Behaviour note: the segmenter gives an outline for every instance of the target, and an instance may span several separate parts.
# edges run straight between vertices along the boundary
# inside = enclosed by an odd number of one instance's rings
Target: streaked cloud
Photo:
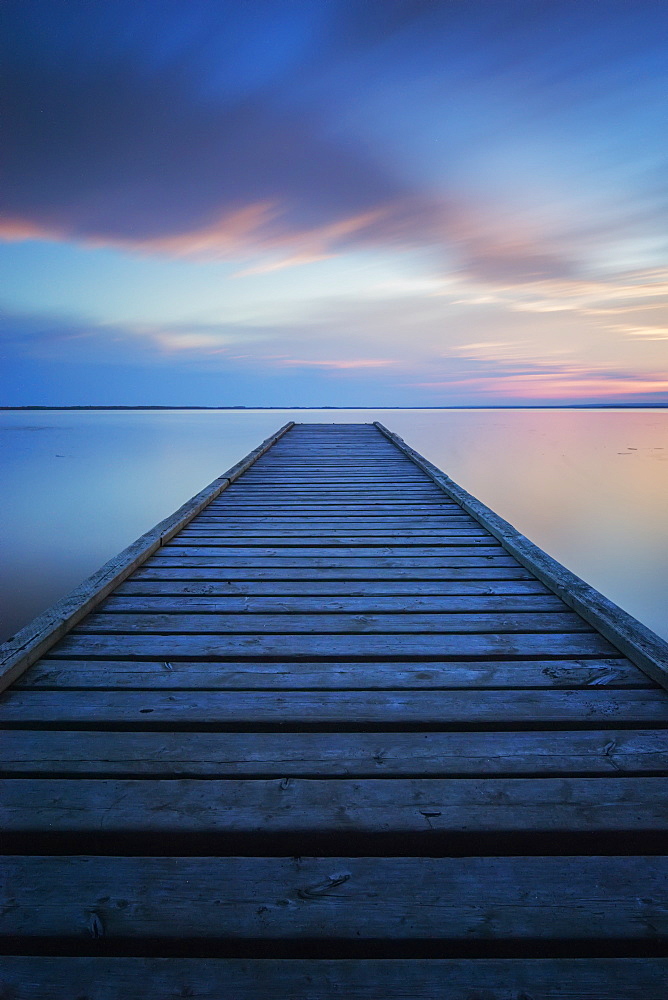
[[[371,369],[387,367],[398,363],[397,359],[377,358],[355,358],[331,360],[317,359],[305,359],[288,358],[280,360],[279,364],[290,367],[312,367],[337,370]]]
[[[361,390],[398,403],[528,399],[656,399],[665,389],[668,318],[668,204],[665,181],[666,4],[651,0],[631,4],[471,0],[462,4],[410,0],[226,1],[117,0],[112,6],[76,0],[7,1],[3,89],[13,97],[6,118],[0,257],[11,264],[6,293],[8,352],[23,365],[60,363],[62,392],[77,385],[83,363],[96,372],[126,366],[170,372],[186,386],[200,385],[203,371],[254,391],[262,383],[269,403],[293,403],[322,386],[342,403]]]

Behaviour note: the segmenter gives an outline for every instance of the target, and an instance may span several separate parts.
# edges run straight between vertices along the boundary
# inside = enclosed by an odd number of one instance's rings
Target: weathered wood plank
[[[461,527],[475,527],[482,531],[486,531],[471,517],[458,508],[452,507],[432,513],[392,513],[384,515],[371,511],[367,514],[363,512],[353,515],[339,514],[335,512],[305,513],[303,518],[298,518],[296,513],[276,511],[275,518],[271,523],[272,534],[275,527],[301,530],[305,528],[346,530],[362,530],[367,527],[372,534],[382,529],[402,531],[412,528],[427,531]],[[262,516],[251,513],[233,514],[223,510],[211,511],[207,510],[197,517],[196,526],[214,525],[219,526],[228,525],[242,529],[258,527],[266,529],[267,525]]]
[[[325,513],[329,507],[332,512],[348,509],[362,511],[367,509],[382,512],[391,511],[397,513],[415,511],[436,512],[445,513],[456,510],[458,505],[438,495],[436,491],[426,499],[406,498],[402,491],[394,490],[385,497],[360,497],[355,490],[349,499],[331,496],[309,500],[309,494],[291,499],[278,497],[267,499],[265,491],[260,491],[255,498],[247,497],[238,492],[222,501],[217,501],[214,510],[223,512],[228,510],[253,511],[263,508],[281,506],[293,509],[300,506]]]
[[[398,462],[385,461],[380,468],[366,462],[355,467],[325,462],[301,463],[286,458],[276,458],[272,467],[264,463],[255,470],[249,470],[249,474],[244,481],[278,483],[283,484],[287,481],[295,483],[322,481],[338,484],[352,482],[376,482],[385,486],[394,481],[408,482],[420,485],[433,485],[433,481],[410,461],[403,458]],[[285,480],[288,473],[290,478]]]
[[[309,460],[313,457],[317,458],[322,453],[326,453],[335,458],[344,458],[350,452],[354,452],[356,456],[363,457],[367,452],[382,458],[386,457],[394,460],[401,457],[383,437],[373,434],[373,430],[365,435],[347,436],[325,435],[320,428],[310,437],[300,436],[299,429],[303,425],[295,424],[295,437],[279,452],[277,456],[292,458],[297,454],[308,456]],[[358,466],[357,461],[352,467]]]
[[[527,579],[499,579],[496,572],[494,578],[481,580],[462,577],[454,580],[434,578],[430,580],[418,579],[382,579],[346,580],[308,579],[286,580],[277,577],[275,581],[261,580],[217,580],[141,579],[135,575],[113,592],[119,595],[241,595],[248,596],[269,595],[286,598],[291,595],[312,596],[335,596],[364,597],[397,595],[409,599],[414,596],[485,595],[500,595],[549,594],[549,589],[526,573]]]
[[[245,546],[226,546],[222,544],[209,545],[196,543],[183,545],[180,541],[167,544],[153,558],[171,560],[211,558],[229,560],[242,559],[249,562],[253,560],[298,559],[381,559],[454,559],[474,557],[479,559],[502,558],[516,565],[516,560],[507,554],[501,545],[483,538],[481,542],[468,538],[464,543],[456,542],[450,545],[419,546],[415,545],[402,546],[340,547],[290,545],[263,547],[250,543]]]
[[[294,482],[298,486],[314,480],[324,483],[355,483],[387,486],[390,482],[421,486],[434,485],[432,481],[417,469],[420,478],[416,478],[411,468],[385,460],[380,461],[370,460],[360,464],[359,471],[351,474],[341,460],[329,461],[322,455],[322,461],[304,462],[300,460],[291,461],[277,460],[270,466],[263,463],[263,467],[248,481],[274,483]]]
[[[668,932],[667,859],[653,857],[419,858],[272,858],[12,857],[5,862],[6,891],[13,901],[1,919],[0,928],[6,937],[90,937],[93,917],[97,934],[109,941],[118,938],[254,939],[354,939],[482,941],[499,940],[592,940],[609,937],[612,912],[616,937],[663,943]]]
[[[237,527],[267,525],[267,516],[271,518],[272,527],[293,527],[314,526],[318,532],[332,526],[348,528],[367,527],[374,533],[383,525],[391,524],[400,530],[430,522],[430,527],[475,526],[475,522],[470,522],[455,510],[434,504],[431,509],[416,505],[385,507],[375,507],[370,504],[353,505],[333,502],[291,503],[276,501],[275,503],[259,504],[235,504],[227,509],[221,508],[209,514],[200,522],[201,526],[236,524]]]
[[[367,460],[379,464],[388,463],[396,466],[398,452],[374,447],[374,442],[370,442],[346,443],[329,446],[323,442],[318,442],[308,447],[291,442],[291,451],[284,450],[275,456],[275,464],[278,468],[295,463],[314,468],[318,468],[327,463],[337,466],[343,466],[346,472],[351,468],[365,467]]]
[[[229,532],[230,536],[266,537],[277,538],[334,536],[351,538],[385,536],[402,538],[423,537],[428,533],[434,538],[473,534],[487,536],[487,532],[473,521],[451,518],[435,519],[433,524],[416,519],[407,519],[405,526],[400,518],[387,520],[378,518],[378,523],[373,523],[373,519],[355,518],[280,517],[271,520],[271,535],[267,537],[267,520],[263,517],[228,518],[221,516],[198,519],[195,525],[188,533],[225,534]]]
[[[297,452],[293,455],[286,452],[275,457],[268,456],[267,461],[263,462],[262,473],[271,476],[279,476],[285,473],[294,472],[298,475],[305,475],[311,472],[315,475],[324,474],[344,476],[386,476],[423,474],[407,459],[396,451],[396,458],[390,454],[378,455],[370,452],[363,463],[358,463],[351,474],[351,465],[344,450],[341,454],[331,455],[321,451],[316,459],[312,454],[308,457]]]
[[[393,477],[389,476],[373,479],[366,479],[355,477],[333,476],[325,477],[318,475],[310,476],[308,482],[295,482],[287,474],[282,477],[278,475],[273,480],[266,482],[261,479],[243,479],[236,482],[230,496],[235,497],[244,494],[261,494],[265,492],[278,495],[286,493],[297,494],[309,494],[312,490],[317,494],[329,494],[334,495],[359,492],[362,497],[369,495],[387,495],[391,497],[405,493],[411,497],[425,496],[443,499],[441,491],[428,476],[421,479],[403,480],[398,487]]]
[[[387,489],[390,484],[412,487],[433,487],[431,480],[423,474],[416,475],[410,472],[386,466],[381,471],[373,472],[369,470],[352,473],[344,473],[340,470],[331,470],[315,467],[301,470],[292,466],[284,466],[272,472],[262,469],[244,476],[243,485],[248,485],[286,488],[288,486],[299,489],[307,489],[312,485],[319,487],[351,487],[360,486],[366,488],[378,486]]]
[[[38,661],[16,683],[17,688],[112,688],[253,689],[387,690],[398,689],[516,688],[577,687],[654,688],[655,684],[633,664],[623,659],[486,661],[428,663],[382,662],[363,663],[301,662],[245,662],[94,660],[64,660],[53,657]]]
[[[70,1000],[74,997],[90,1000],[118,1000],[122,997],[140,997],[150,1000],[195,997],[199,1000],[264,1000],[269,997],[297,1000],[380,1000],[528,1000],[665,1000],[665,984],[668,979],[668,958],[528,959],[263,959],[179,958],[37,957],[0,957],[0,989],[9,1000]]]
[[[353,530],[346,533],[329,532],[325,529],[278,529],[271,534],[267,534],[267,526],[247,529],[221,524],[217,526],[199,526],[183,530],[179,535],[179,545],[201,544],[221,544],[235,546],[249,546],[274,547],[283,545],[302,546],[316,546],[343,545],[349,547],[360,546],[433,546],[465,544],[479,545],[491,537],[483,529],[470,527],[420,533],[413,531],[378,532]]]
[[[402,614],[420,612],[426,613],[500,611],[505,613],[516,612],[542,612],[567,611],[567,606],[555,595],[545,594],[496,595],[406,596],[331,597],[315,596],[255,596],[251,599],[241,596],[194,596],[186,594],[179,596],[110,596],[99,607],[100,613],[117,612],[159,612],[163,613],[226,612],[257,614],[292,614],[345,612],[351,614],[388,612]]]
[[[404,502],[408,500],[433,499],[437,502],[441,502],[443,498],[437,487],[432,484],[399,487],[393,483],[386,483],[382,485],[366,484],[359,482],[341,482],[337,484],[312,482],[307,486],[294,485],[290,483],[268,485],[259,483],[255,485],[242,480],[230,492],[229,500],[267,497],[271,500],[292,497],[296,500],[303,498],[313,497],[317,499],[328,498],[335,500],[349,496],[363,501],[373,498],[388,498],[392,500],[401,497]]]
[[[284,500],[273,502],[231,500],[226,503],[217,505],[213,510],[227,515],[233,513],[237,516],[248,514],[258,516],[268,512],[279,516],[282,511],[288,513],[321,516],[325,519],[329,514],[339,516],[348,514],[370,516],[377,515],[388,516],[397,516],[403,513],[412,516],[433,514],[447,516],[457,509],[456,505],[441,501],[425,502],[402,501],[398,499],[392,502],[375,503],[370,501],[346,502],[336,500],[315,502],[296,501],[290,502]]]
[[[390,456],[367,456],[352,473],[350,464],[344,451],[340,456],[333,456],[321,452],[317,458],[297,455],[293,458],[286,455],[274,458],[269,458],[264,462],[261,470],[262,476],[271,479],[294,475],[298,478],[305,478],[311,475],[324,478],[336,478],[346,481],[359,479],[384,481],[414,477],[417,471],[418,476],[425,476],[408,461],[401,456],[398,462]]]
[[[488,580],[532,580],[532,574],[519,565],[503,566],[485,564],[481,566],[442,565],[436,566],[351,566],[349,559],[346,566],[332,566],[329,560],[322,566],[313,565],[291,566],[248,566],[230,565],[216,566],[209,563],[204,565],[184,566],[180,563],[151,563],[136,570],[132,579],[143,580],[188,580],[194,584],[199,580],[210,580],[216,582],[267,580],[279,580],[284,582],[283,592],[287,591],[292,581],[309,580],[320,582],[327,580],[364,581],[404,580],[411,584],[418,581],[473,580],[480,582]]]
[[[0,708],[0,726],[10,727],[50,725],[120,725],[144,728],[160,726],[233,726],[251,729],[255,726],[278,726],[299,730],[310,727],[337,726],[350,730],[383,726],[404,726],[424,729],[459,728],[463,725],[500,729],[521,728],[538,729],[547,725],[576,727],[620,727],[668,726],[668,699],[660,689],[606,690],[604,686],[583,689],[507,690],[317,691],[75,690],[13,689],[5,693]]]
[[[495,550],[499,547],[491,536],[477,529],[412,537],[398,533],[394,535],[372,534],[339,536],[295,534],[286,537],[279,534],[268,536],[253,535],[243,531],[232,532],[221,527],[220,530],[199,528],[178,535],[178,548],[195,547],[214,547],[270,550],[296,548],[300,550],[306,547],[325,551],[332,546],[350,549],[392,549],[411,550],[410,554],[417,555],[424,549],[429,549],[432,555],[450,547],[488,547]],[[171,549],[174,543],[169,543]]]
[[[2,824],[5,834],[100,832],[108,835],[137,834],[208,834],[265,837],[278,834],[370,836],[395,834],[439,842],[447,849],[447,835],[502,834],[652,833],[665,838],[668,822],[662,796],[666,779],[658,777],[455,778],[291,779],[175,779],[74,778],[9,778],[0,780]],[[662,927],[668,920],[667,857],[642,860],[660,862],[663,880],[658,911],[663,910]],[[610,885],[595,895],[608,920],[616,896]],[[568,879],[567,858],[554,858],[560,880]],[[536,859],[524,856],[511,860],[530,866]],[[636,902],[637,933],[643,923]],[[44,887],[34,871],[32,893],[36,886]],[[643,882],[637,882],[634,897],[636,901]],[[227,846],[220,840],[221,854]],[[603,936],[610,937],[610,924]]]
[[[591,626],[572,612],[551,611],[547,613],[521,612],[496,613],[474,612],[460,614],[456,612],[420,614],[407,612],[390,614],[372,613],[350,615],[333,613],[325,614],[278,614],[188,613],[184,612],[161,614],[139,613],[91,613],[71,634],[174,634],[182,636],[212,634],[218,635],[239,634],[366,634],[435,633],[440,634],[459,633],[593,633]]]
[[[170,551],[165,547],[150,557],[150,567],[168,567],[172,566],[189,567],[208,566],[219,567],[223,570],[237,566],[248,568],[272,566],[283,569],[306,567],[332,569],[365,568],[429,569],[477,567],[518,567],[517,561],[500,547],[496,550],[484,549],[473,555],[444,554],[433,557],[403,555],[399,552],[392,556],[359,556],[343,554],[328,556],[315,555],[313,550],[304,550],[304,555],[291,557],[280,555],[252,556],[240,553],[234,555],[222,556],[211,549],[211,554],[184,555],[177,551]],[[487,554],[497,551],[501,554]]]
[[[281,490],[264,487],[239,487],[234,495],[228,497],[230,505],[288,505],[297,506],[303,503],[312,506],[346,504],[367,504],[400,503],[405,506],[418,505],[432,503],[439,507],[442,502],[437,490],[411,491],[394,487],[385,491],[366,491],[352,485],[350,488],[337,490],[311,488],[303,490]]]
[[[297,454],[302,451],[313,452],[313,443],[317,452],[321,449],[335,452],[331,457],[332,461],[345,461],[345,448],[350,447],[368,449],[371,454],[379,454],[378,460],[385,460],[395,462],[406,462],[406,457],[392,446],[383,435],[378,434],[377,428],[373,427],[376,437],[368,436],[354,439],[350,438],[345,441],[344,454],[343,460],[340,454],[340,442],[333,440],[328,440],[326,435],[319,431],[312,441],[300,437],[299,430],[301,424],[297,422],[294,426],[294,435],[278,453],[275,459],[277,463],[294,461]],[[302,460],[310,462],[310,457]],[[347,468],[352,468],[349,462]],[[357,462],[352,467],[357,468]]]
[[[546,634],[514,634],[510,633],[415,635],[228,635],[222,636],[134,635],[112,636],[69,633],[56,647],[58,654],[67,656],[102,657],[114,656],[162,659],[211,657],[300,659],[318,657],[386,658],[445,657],[484,657],[497,656],[514,657],[615,656],[614,647],[596,633]]]
[[[382,515],[371,512],[352,515],[329,513],[306,513],[299,517],[298,512],[286,513],[276,510],[271,522],[271,530],[296,530],[301,531],[305,529],[347,531],[367,531],[374,533],[389,530],[405,531],[412,528],[420,530],[442,530],[462,527],[475,527],[486,532],[473,518],[461,511],[451,510],[430,514],[396,514]],[[219,511],[214,513],[207,511],[199,515],[195,523],[201,527],[211,526],[236,528],[241,530],[266,529],[268,523],[262,514],[246,513],[238,515]]]
[[[215,582],[276,580],[285,581],[284,591],[288,593],[292,581],[312,580],[314,585],[326,580],[345,581],[349,584],[353,581],[406,581],[407,587],[423,581],[474,580],[478,582],[500,580],[537,582],[532,574],[517,563],[508,566],[488,565],[462,566],[460,560],[451,566],[441,564],[437,567],[411,566],[382,566],[374,565],[363,567],[351,565],[348,559],[345,566],[332,566],[330,559],[324,566],[298,566],[294,567],[211,565],[187,567],[151,562],[138,568],[133,575],[133,581],[150,580],[187,580],[193,583],[204,580]]]
[[[61,777],[71,774],[142,776],[204,776],[212,778],[337,777],[389,778],[395,776],[445,777],[524,776],[598,776],[668,773],[668,737],[664,730],[607,730],[530,732],[330,733],[254,733],[250,739],[247,733],[110,732],[17,730],[3,732],[1,774]]]

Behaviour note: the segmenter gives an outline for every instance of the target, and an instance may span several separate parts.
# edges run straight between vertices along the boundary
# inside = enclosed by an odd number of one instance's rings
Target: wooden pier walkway
[[[663,1000],[668,993],[668,798],[668,646],[569,573],[378,424],[290,424],[7,645],[2,662],[7,690],[0,700],[2,858],[0,1000],[125,1000],[293,998],[297,1000]]]

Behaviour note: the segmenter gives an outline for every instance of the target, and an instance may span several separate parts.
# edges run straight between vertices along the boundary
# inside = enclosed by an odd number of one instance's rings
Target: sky
[[[4,0],[1,11],[3,119],[0,240],[3,405],[489,406],[591,404],[668,404],[668,2],[658,0]]]

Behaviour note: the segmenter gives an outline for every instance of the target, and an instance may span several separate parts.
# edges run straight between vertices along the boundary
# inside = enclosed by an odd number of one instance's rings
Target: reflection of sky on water
[[[668,593],[668,410],[602,410],[290,411],[228,412],[6,412],[0,415],[0,443],[5,471],[0,532],[3,561],[0,580],[3,607],[2,632],[5,636],[74,587],[79,581],[230,466],[286,420],[382,421],[559,560],[657,631],[668,637],[666,608]]]

